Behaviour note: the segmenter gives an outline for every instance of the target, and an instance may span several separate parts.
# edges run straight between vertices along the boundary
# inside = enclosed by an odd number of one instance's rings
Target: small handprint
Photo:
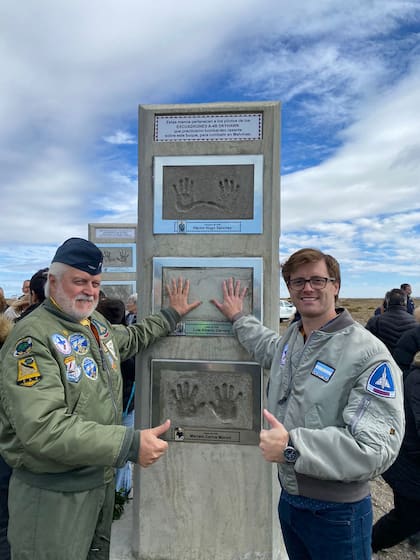
[[[172,187],[174,188],[176,195],[176,207],[178,211],[184,212],[192,209],[196,205],[194,189],[194,181],[186,177],[179,179],[178,184],[173,184]]]
[[[237,401],[243,397],[243,393],[239,391],[235,398],[234,395],[234,386],[223,382],[221,390],[219,386],[215,386],[215,391],[216,397],[215,402],[209,400],[208,405],[212,411],[218,418],[224,422],[228,422],[236,418],[238,413]]]
[[[239,193],[240,188],[239,184],[237,184],[232,180],[226,179],[219,181],[219,190],[218,199],[221,203],[223,207],[227,212],[231,213],[234,209]]]
[[[190,385],[188,381],[184,381],[181,386],[181,382],[176,385],[176,390],[171,388],[171,394],[175,400],[177,413],[182,417],[189,416],[194,416],[197,412],[200,407],[204,406],[204,403],[196,403],[196,397],[199,390],[198,385],[195,385],[194,384],[190,392]]]
[[[122,249],[119,251],[119,255],[117,258],[118,261],[122,263],[124,263],[128,261],[130,254],[130,253],[128,250]]]

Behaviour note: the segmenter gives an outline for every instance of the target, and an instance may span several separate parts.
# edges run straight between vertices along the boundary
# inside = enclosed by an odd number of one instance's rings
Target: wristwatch
[[[289,463],[294,464],[296,461],[299,455],[298,451],[292,446],[290,441],[290,439],[288,444],[283,451],[284,458],[286,463]]]

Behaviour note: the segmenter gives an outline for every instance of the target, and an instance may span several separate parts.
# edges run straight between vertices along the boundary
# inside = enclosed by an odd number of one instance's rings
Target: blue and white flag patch
[[[312,371],[311,370],[311,374],[319,378],[325,382],[329,381],[336,370],[332,367],[320,361],[317,361]]]
[[[367,383],[367,391],[372,393],[378,396],[386,398],[395,398],[395,385],[391,370],[388,363],[384,362],[377,366],[370,376]]]

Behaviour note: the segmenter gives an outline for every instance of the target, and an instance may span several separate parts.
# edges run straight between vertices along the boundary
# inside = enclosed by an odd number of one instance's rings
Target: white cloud
[[[283,131],[287,140],[283,148],[283,166],[292,173],[282,178],[282,252],[308,244],[323,244],[356,270],[366,254],[388,256],[383,247],[395,242],[394,260],[385,264],[415,271],[414,258],[404,260],[403,236],[418,241],[416,224],[420,145],[418,138],[418,93],[420,82],[418,35],[400,25],[413,23],[420,13],[418,2],[402,0],[351,0],[337,8],[336,0],[302,0],[294,6],[284,0],[244,0],[201,2],[160,0],[147,4],[131,0],[57,3],[53,0],[27,1],[23,10],[10,0],[4,0],[0,9],[1,42],[0,113],[0,191],[3,209],[0,230],[0,263],[0,285],[8,273],[25,274],[41,261],[64,239],[72,235],[86,236],[89,221],[136,221],[137,207],[136,133],[138,103],[177,103],[183,100],[276,99],[283,100]]]

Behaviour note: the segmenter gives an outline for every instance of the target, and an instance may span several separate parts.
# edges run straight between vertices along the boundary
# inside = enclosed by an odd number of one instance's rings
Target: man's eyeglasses
[[[297,278],[289,280],[288,287],[295,291],[299,291],[305,288],[306,283],[310,284],[311,288],[320,290],[325,288],[328,282],[334,282],[336,278],[331,278],[316,276],[314,276],[307,279],[303,278]]]

